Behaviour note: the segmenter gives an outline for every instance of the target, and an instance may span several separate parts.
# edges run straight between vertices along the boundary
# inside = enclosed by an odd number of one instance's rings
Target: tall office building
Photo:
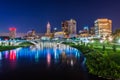
[[[91,36],[94,36],[95,34],[95,27],[91,27],[89,33],[90,31]]]
[[[27,32],[27,36],[29,37],[33,37],[36,36],[36,32],[33,28],[32,30]]]
[[[45,32],[49,35],[51,33],[51,29],[50,24],[48,21],[47,28],[47,32]]]
[[[48,22],[46,27],[46,31],[45,36],[51,37],[51,26],[49,22]]]
[[[112,20],[106,19],[107,18],[103,18],[101,19],[97,19],[94,24],[95,28],[95,35],[98,36],[103,36],[103,37],[111,35],[112,31]]]
[[[16,28],[13,27],[9,28],[10,33],[9,31],[9,37],[12,39],[16,38]]]
[[[69,35],[67,36],[71,35],[75,35],[76,33],[76,21],[72,19],[71,20],[67,20],[62,22],[62,31],[66,34],[64,35]]]

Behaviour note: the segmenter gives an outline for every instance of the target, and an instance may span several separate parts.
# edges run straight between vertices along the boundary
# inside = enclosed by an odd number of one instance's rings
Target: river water
[[[40,80],[69,80],[88,80],[88,75],[87,77],[86,69],[84,65],[85,61],[85,59],[81,52],[76,49],[63,44],[59,44],[59,45],[55,43],[42,43],[38,45],[34,45],[29,47],[24,47],[11,50],[7,50],[7,51],[0,52],[0,80],[7,80],[5,79],[12,80],[25,80],[27,77],[27,79]]]

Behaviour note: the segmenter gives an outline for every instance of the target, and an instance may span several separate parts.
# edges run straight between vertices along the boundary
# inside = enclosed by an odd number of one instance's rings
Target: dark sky
[[[8,32],[8,28],[11,27],[15,27],[17,28],[17,32],[26,32],[32,29],[34,29],[38,32],[42,33],[46,32],[46,25],[48,22],[49,21],[53,30],[54,27],[57,27],[59,31],[60,29],[61,31],[61,22],[65,20],[68,20],[72,18],[76,20],[77,22],[77,30],[81,29],[86,25],[90,27],[93,26],[94,22],[97,18],[108,18],[112,20],[113,22],[113,30],[117,29],[115,28],[120,28],[120,0],[0,0],[0,32]]]

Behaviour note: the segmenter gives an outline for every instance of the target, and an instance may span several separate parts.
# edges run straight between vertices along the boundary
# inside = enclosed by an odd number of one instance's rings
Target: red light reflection
[[[15,60],[16,58],[16,52],[14,50],[10,50],[10,60]]]
[[[51,56],[49,52],[47,55],[47,65],[50,66],[51,60]]]

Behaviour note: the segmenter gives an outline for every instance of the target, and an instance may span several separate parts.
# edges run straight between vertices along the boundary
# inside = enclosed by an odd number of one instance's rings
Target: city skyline
[[[113,22],[113,30],[119,28],[120,22],[119,24],[120,19],[119,14],[120,14],[119,7],[120,7],[119,3],[120,1],[118,0],[114,1],[112,0],[108,2],[107,0],[103,1],[103,0],[98,1],[94,0],[88,1],[90,0],[79,0],[81,1],[76,0],[72,1],[73,0],[59,0],[55,1],[55,0],[50,1],[46,0],[24,0],[1,0],[0,3],[1,10],[0,11],[1,15],[0,16],[0,27],[3,29],[0,29],[0,32],[8,32],[9,27],[15,27],[17,28],[17,32],[26,32],[32,29],[35,29],[37,32],[44,33],[46,32],[46,25],[48,22],[49,21],[51,25],[51,29],[53,30],[56,26],[59,32],[61,29],[61,22],[65,20],[74,19],[76,20],[77,24],[77,32],[85,26],[93,27],[94,25],[94,21],[99,18],[107,18],[112,20]]]

